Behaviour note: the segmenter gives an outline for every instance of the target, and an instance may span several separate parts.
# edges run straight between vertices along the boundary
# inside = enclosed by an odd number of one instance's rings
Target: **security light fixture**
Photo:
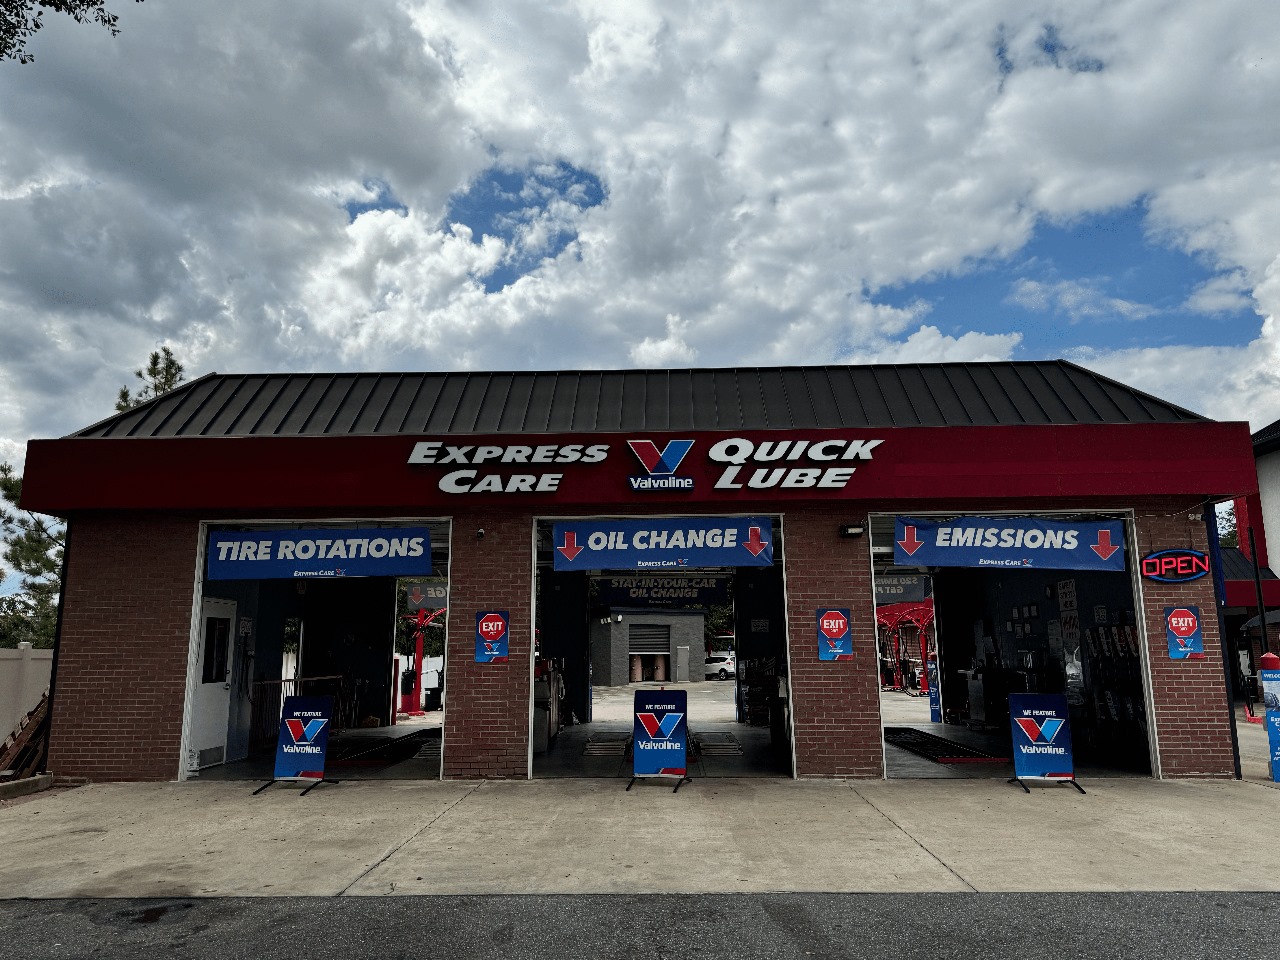
[[[842,524],[839,528],[839,535],[843,538],[854,538],[861,537],[865,531],[865,526],[858,524]]]

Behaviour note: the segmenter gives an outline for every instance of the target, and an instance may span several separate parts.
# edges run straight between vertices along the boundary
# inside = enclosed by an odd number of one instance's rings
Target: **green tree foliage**
[[[0,0],[0,60],[15,60],[22,64],[31,63],[35,57],[26,50],[27,42],[44,26],[43,15],[46,10],[68,15],[78,23],[95,23],[107,29],[113,37],[119,34],[118,16],[105,9],[104,0]]]
[[[66,529],[56,520],[19,508],[22,478],[16,475],[11,464],[0,464],[0,525],[4,538],[3,560],[20,578],[21,592],[0,598],[0,647],[16,647],[19,642],[28,641],[38,648],[53,647],[59,594],[61,590],[61,571]]]
[[[124,412],[172,390],[184,380],[184,368],[167,345],[158,350],[151,353],[146,368],[135,370],[135,376],[143,383],[136,395],[131,395],[128,386],[122,386],[118,395],[115,408],[118,412]]]
[[[1235,507],[1233,503],[1229,507],[1217,513],[1217,522],[1220,547],[1239,547],[1239,541]]]

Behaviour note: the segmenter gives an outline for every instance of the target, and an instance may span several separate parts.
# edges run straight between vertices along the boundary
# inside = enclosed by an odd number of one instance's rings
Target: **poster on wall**
[[[816,610],[817,636],[820,661],[845,661],[853,659],[853,655],[849,609],[824,607]]]
[[[1078,610],[1076,587],[1075,579],[1066,579],[1058,582],[1057,587],[1058,602],[1060,611],[1064,613]]]
[[[1008,698],[1015,774],[1012,782],[1019,782],[1027,791],[1025,781],[1071,782],[1081,793],[1085,792],[1075,781],[1072,745],[1067,699],[1062,694],[1043,694],[1011,693]]]
[[[628,791],[637,779],[647,778],[677,779],[676,791],[687,778],[687,692],[682,690],[639,690],[634,693],[633,712],[633,774]]]
[[[1187,606],[1178,607],[1165,607],[1164,610],[1169,658],[1175,660],[1189,660],[1205,659],[1199,606]]]
[[[1258,673],[1262,690],[1268,739],[1270,768],[1272,781],[1280,784],[1280,670],[1263,670]]]
[[[478,611],[476,615],[476,643],[475,662],[485,664],[508,663],[509,619],[509,611]]]

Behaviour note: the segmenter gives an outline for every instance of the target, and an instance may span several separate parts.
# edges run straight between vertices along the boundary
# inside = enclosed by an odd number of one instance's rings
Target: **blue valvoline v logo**
[[[1048,718],[1038,723],[1034,718],[1026,717],[1015,718],[1017,724],[1032,743],[1045,744],[1051,744],[1065,723],[1064,719]]]
[[[304,723],[301,719],[289,718],[284,721],[293,742],[297,744],[308,744],[312,742],[326,725],[328,721],[324,719],[312,719]]]
[[[669,739],[683,716],[683,713],[675,712],[668,712],[660,720],[654,713],[642,712],[635,715],[648,735],[655,739]]]
[[[632,490],[692,489],[695,483],[692,477],[675,476],[675,472],[688,453],[695,441],[691,440],[671,440],[660,450],[652,440],[629,440],[628,445],[646,471],[647,476],[635,476],[628,478]]]

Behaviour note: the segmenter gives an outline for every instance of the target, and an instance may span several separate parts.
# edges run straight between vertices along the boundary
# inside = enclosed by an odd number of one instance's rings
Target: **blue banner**
[[[507,663],[509,658],[509,611],[481,611],[476,613],[476,644],[475,663]]]
[[[618,520],[603,519],[555,523],[553,527],[554,570],[624,569],[665,570],[706,567],[772,566],[773,546],[770,519],[757,517],[692,517]]]
[[[687,769],[687,693],[682,690],[637,690],[634,697],[633,746],[633,776],[638,777],[685,777]]]
[[[212,531],[209,536],[207,575],[208,580],[240,580],[424,575],[431,572],[430,535],[427,527],[375,527],[377,528],[238,531]]]
[[[273,778],[277,780],[319,780],[323,778],[330,721],[332,716],[333,697],[326,696],[286,696],[282,711]]]
[[[895,517],[895,565],[1124,571],[1125,563],[1123,520],[1059,522],[1032,517],[987,517],[973,516],[946,520]]]
[[[850,610],[846,608],[826,608],[817,609],[817,637],[820,661],[832,661],[853,660],[853,654],[850,624]]]
[[[928,660],[926,674],[929,689],[928,696],[931,723],[942,723],[942,717],[937,664],[937,660]]]
[[[1072,745],[1066,696],[1057,694],[1021,694],[1013,693],[1008,696],[1015,776],[1020,779],[1074,779]]]
[[[1280,670],[1261,670],[1259,674],[1259,680],[1262,691],[1265,714],[1265,722],[1268,734],[1270,769],[1273,782],[1280,783]]]
[[[1198,606],[1184,606],[1182,607],[1164,607],[1164,613],[1169,655],[1170,659],[1205,659],[1201,626],[1200,610]]]

